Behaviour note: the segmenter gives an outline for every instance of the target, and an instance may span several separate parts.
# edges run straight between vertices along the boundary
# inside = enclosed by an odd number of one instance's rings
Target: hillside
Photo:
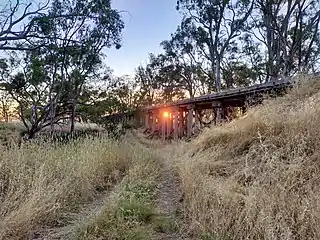
[[[182,189],[184,193],[184,213],[193,234],[200,235],[205,239],[320,239],[319,223],[320,209],[320,150],[320,78],[307,81],[302,77],[300,83],[290,91],[288,95],[274,100],[267,101],[262,105],[251,110],[243,118],[219,127],[210,128],[198,138],[186,145],[177,153],[178,157],[174,159],[182,182]]]

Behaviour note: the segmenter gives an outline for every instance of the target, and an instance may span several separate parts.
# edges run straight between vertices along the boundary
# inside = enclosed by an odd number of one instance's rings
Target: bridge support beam
[[[212,101],[212,106],[214,110],[215,118],[215,124],[217,125],[221,123],[223,119],[223,114],[224,116],[223,112],[222,103],[219,101],[214,101],[213,103]]]
[[[187,109],[188,109],[187,122],[187,136],[189,139],[192,135],[193,118],[194,105],[193,107],[193,105],[189,105]]]
[[[199,116],[200,118],[199,114],[199,110],[197,109],[195,109],[195,124],[197,127],[200,126],[200,121]]]
[[[152,125],[151,126],[152,132],[153,134],[156,130],[157,126],[156,118],[157,120],[157,112],[156,111],[152,111],[151,115],[152,119]]]
[[[166,132],[167,118],[164,118],[166,117],[160,115],[161,127],[161,137],[163,141],[166,139]]]
[[[167,125],[167,130],[166,137],[169,139],[171,135],[173,127],[173,117],[172,110],[170,110],[169,112],[168,110]]]
[[[122,123],[123,125],[127,125],[128,123],[128,117],[126,115],[122,117]]]
[[[186,113],[184,109],[182,108],[180,108],[179,113],[179,137],[183,137],[185,133],[185,123]]]
[[[194,110],[195,116],[194,121],[195,131],[198,132],[201,128],[200,110],[195,108]]]
[[[173,111],[173,115],[174,119],[173,117],[174,133],[174,139],[177,140],[179,136],[179,111],[178,109],[174,109]]]
[[[149,127],[149,122],[150,118],[148,110],[146,113],[145,111],[145,116],[143,117],[145,117],[144,121],[144,125],[145,129],[148,129]]]

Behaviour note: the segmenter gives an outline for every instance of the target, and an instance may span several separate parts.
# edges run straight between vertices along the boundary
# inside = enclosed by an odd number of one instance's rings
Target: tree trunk
[[[49,97],[51,98],[50,102],[51,100],[50,105],[50,126],[51,136],[53,136],[54,132],[54,127],[55,111],[55,103],[54,105],[53,100],[51,96]]]
[[[5,121],[5,122],[9,122],[9,120],[8,107],[6,105],[4,101],[2,101],[2,105],[3,117]]]
[[[71,123],[70,132],[71,134],[74,133],[75,128],[75,124],[76,110],[76,100],[74,99],[72,103],[71,116]]]
[[[220,59],[221,58],[217,57],[215,66],[216,70],[215,83],[216,91],[219,92],[221,91],[221,74],[220,63]]]
[[[9,115],[7,110],[6,108],[5,117],[5,122],[8,123],[9,121]]]
[[[34,138],[36,134],[39,130],[37,127],[33,126],[32,126],[30,130],[28,131],[27,135],[27,139],[30,140]]]

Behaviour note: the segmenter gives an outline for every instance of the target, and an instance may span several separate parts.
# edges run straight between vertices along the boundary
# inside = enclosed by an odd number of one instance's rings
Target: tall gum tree
[[[57,123],[63,115],[67,114],[71,115],[71,127],[70,132],[74,132],[74,121],[76,113],[76,107],[79,96],[86,82],[95,72],[99,67],[102,57],[101,53],[102,49],[113,47],[119,48],[121,45],[121,32],[124,26],[119,12],[111,8],[110,0],[77,0],[73,1],[61,0],[53,0],[45,13],[38,16],[34,20],[37,24],[33,25],[32,31],[42,38],[41,47],[25,52],[27,61],[23,61],[25,71],[20,73],[9,79],[2,85],[18,102],[20,106],[20,115],[28,131],[28,137],[33,138],[35,134],[42,128],[46,126],[51,126],[52,130],[55,123]],[[35,112],[31,127],[27,122],[27,113],[30,112],[30,107]],[[41,110],[36,110],[39,103]],[[32,35],[28,35],[32,40]],[[38,98],[33,98],[35,94]],[[34,99],[39,99],[39,101],[34,101]]]
[[[309,72],[314,70],[319,64],[320,37],[319,33],[320,13],[320,2],[317,0],[257,0],[255,8],[250,17],[249,23],[252,27],[251,33],[255,38],[266,49],[267,57],[265,70],[266,72],[266,81],[275,80],[280,77],[288,77],[299,72]]]
[[[188,26],[182,23],[172,35],[170,40],[164,41],[161,44],[165,52],[164,54],[167,61],[167,65],[171,66],[172,71],[174,71],[179,79],[178,83],[180,87],[187,91],[189,97],[193,97],[197,95],[203,95],[209,93],[213,85],[211,80],[213,80],[211,75],[206,66],[203,66],[204,59],[195,45],[194,39],[190,36]]]
[[[203,56],[209,61],[215,84],[216,91],[221,91],[221,62],[226,52],[234,42],[236,38],[240,36],[245,27],[245,24],[253,9],[255,1],[243,0],[178,0],[177,4],[177,8],[183,15],[183,21],[189,25],[191,37],[195,40],[196,46],[200,49]]]

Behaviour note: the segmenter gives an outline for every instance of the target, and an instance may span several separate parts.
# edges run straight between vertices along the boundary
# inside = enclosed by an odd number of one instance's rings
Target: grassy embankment
[[[184,196],[184,211],[188,225],[197,238],[210,239],[320,239],[320,130],[320,78],[313,81],[299,85],[284,97],[268,101],[264,105],[254,108],[243,118],[219,127],[215,127],[205,132],[198,138],[185,146],[178,156],[173,157],[181,179]]]

